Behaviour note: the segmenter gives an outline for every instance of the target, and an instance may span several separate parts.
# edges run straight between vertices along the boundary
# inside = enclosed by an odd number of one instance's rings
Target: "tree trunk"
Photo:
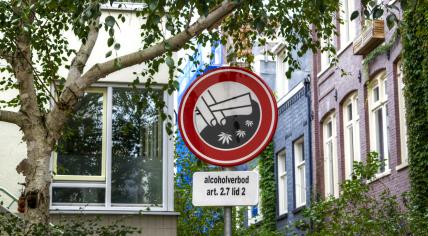
[[[49,165],[51,153],[53,149],[53,145],[49,142],[44,127],[43,129],[40,123],[37,128],[33,128],[27,131],[24,130],[24,139],[26,140],[27,148],[27,158],[22,161],[17,167],[18,174],[22,172],[25,177],[25,189],[24,193],[25,199],[25,207],[24,218],[32,223],[40,223],[47,224],[49,221],[49,188],[51,181],[51,177]]]

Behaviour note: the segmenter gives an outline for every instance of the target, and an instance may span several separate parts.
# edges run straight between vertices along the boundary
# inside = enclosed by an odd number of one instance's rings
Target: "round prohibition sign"
[[[262,79],[250,71],[236,67],[222,67],[208,72],[197,78],[189,87],[183,96],[180,106],[178,118],[179,128],[183,139],[190,151],[203,161],[220,166],[233,166],[242,164],[251,160],[259,155],[269,143],[273,136],[276,129],[278,113],[276,102],[272,92]]]

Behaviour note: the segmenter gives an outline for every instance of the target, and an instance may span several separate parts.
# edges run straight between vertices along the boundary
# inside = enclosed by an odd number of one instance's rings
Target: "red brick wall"
[[[369,66],[369,78],[363,78],[363,57],[353,54],[352,44],[347,46],[344,50],[339,50],[339,62],[335,67],[331,67],[325,71],[320,73],[320,55],[314,54],[313,66],[314,70],[312,76],[311,84],[312,90],[312,103],[313,118],[312,122],[313,130],[313,144],[312,149],[313,153],[314,189],[319,194],[324,195],[323,151],[322,138],[322,121],[332,111],[336,112],[336,119],[337,153],[339,168],[339,174],[340,182],[344,181],[344,152],[343,121],[342,104],[352,92],[358,92],[358,104],[360,131],[361,159],[365,161],[365,157],[370,150],[370,141],[368,117],[367,91],[365,86],[366,82],[380,71],[385,70],[387,79],[389,137],[388,135],[389,161],[391,174],[377,180],[372,183],[373,193],[378,193],[387,187],[390,188],[393,194],[400,194],[409,190],[408,167],[397,171],[396,167],[400,164],[400,133],[399,126],[398,87],[396,75],[396,64],[400,56],[401,45],[398,41],[393,47],[388,54],[378,56]],[[386,42],[391,38],[394,30],[389,30],[385,24],[386,36]],[[340,69],[343,69],[350,74],[343,77]],[[335,45],[342,45],[338,41],[338,35],[336,38]],[[362,29],[357,29],[357,36],[359,32]]]

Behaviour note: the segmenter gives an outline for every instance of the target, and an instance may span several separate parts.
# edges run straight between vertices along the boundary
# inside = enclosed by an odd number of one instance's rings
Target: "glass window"
[[[65,125],[63,135],[59,141],[57,151],[54,155],[56,159],[54,166],[55,179],[62,180],[105,180],[105,140],[106,122],[105,118],[106,104],[105,97],[106,93],[105,89],[92,89],[87,91],[75,107],[74,114]]]
[[[287,211],[287,206],[288,202],[287,195],[287,182],[286,161],[286,153],[284,149],[277,154],[277,163],[278,183],[278,201],[279,205],[278,212],[279,210],[279,215],[285,214]]]
[[[345,171],[345,178],[349,179],[352,173],[354,161],[360,161],[360,148],[359,125],[358,100],[357,93],[350,95],[348,99],[344,103],[343,107],[344,111],[344,120],[343,124],[344,136],[344,149]]]
[[[379,158],[382,163],[378,173],[386,172],[384,171],[389,170],[389,163],[388,142],[387,137],[388,137],[387,110],[387,106],[386,85],[386,81],[385,72],[382,72],[372,80],[368,88],[369,92],[368,94],[371,99],[369,97],[369,108],[370,116],[369,114],[370,124],[370,146],[371,150],[375,151],[379,154]]]
[[[278,100],[282,98],[286,93],[288,90],[288,80],[285,75],[287,70],[288,70],[288,66],[286,62],[284,62],[285,56],[285,52],[283,51],[277,55],[276,68],[276,77],[275,88]]]
[[[112,203],[131,203],[135,204],[148,203],[160,204],[162,200],[162,181],[162,123],[158,116],[157,110],[153,104],[145,103],[145,99],[141,94],[142,90],[132,90],[125,88],[113,88],[113,95],[112,120],[112,177],[111,181],[112,187]]]
[[[358,19],[354,19],[352,22],[350,19],[351,15],[355,10],[355,0],[340,0],[340,16],[341,20],[340,31],[340,42],[341,48],[344,48],[355,38],[356,34],[356,30]]]
[[[325,70],[330,67],[331,61],[331,55],[330,51],[322,51],[320,57],[321,63],[320,61],[321,68],[321,72]],[[328,44],[328,42],[333,43],[333,37],[331,36],[327,39],[322,38],[320,41],[321,48],[323,48],[327,46]]]
[[[144,96],[144,90],[125,87],[113,88],[102,88],[90,89],[79,102],[75,112],[67,124],[64,134],[58,143],[58,149],[54,157],[54,181],[52,189],[52,206],[87,203],[96,204],[102,207],[140,206],[162,207],[163,202],[164,178],[163,142],[164,138],[163,123],[160,119],[154,103],[151,99]],[[164,96],[160,91],[158,96]]]
[[[65,203],[70,204],[82,205],[86,204],[97,205],[102,205],[105,201],[105,188],[64,188],[56,187],[52,189],[52,200],[54,203],[54,205],[60,205]]]
[[[324,141],[324,171],[325,193],[326,197],[330,196],[339,197],[339,190],[338,167],[338,162],[336,152],[336,137],[335,114],[333,113],[326,118],[323,125]]]
[[[304,145],[303,138],[302,138],[294,142],[294,149],[295,171],[295,188],[296,204],[296,208],[302,206],[306,204],[306,187],[305,168],[304,147]]]
[[[407,134],[407,128],[405,112],[406,111],[404,95],[404,91],[405,85],[403,81],[403,75],[402,66],[401,62],[398,62],[396,66],[397,77],[399,105],[399,110],[400,132],[400,143],[401,153],[399,161],[399,164],[404,165],[408,163]]]

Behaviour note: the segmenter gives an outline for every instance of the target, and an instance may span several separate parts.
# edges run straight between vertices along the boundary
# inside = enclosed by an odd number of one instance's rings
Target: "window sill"
[[[338,57],[345,51],[353,44],[353,43],[352,39],[351,41],[347,42],[344,47],[340,49],[337,53],[337,57]]]
[[[332,68],[332,64],[330,62],[329,66],[321,70],[317,75],[318,79],[320,77]]]
[[[151,211],[131,210],[70,210],[54,209],[50,208],[50,214],[95,214],[116,215],[156,215],[177,216],[181,214],[179,212],[169,211]]]
[[[279,221],[287,218],[288,214],[288,211],[282,214],[277,216],[276,220]]]
[[[368,181],[369,184],[374,182],[380,179],[390,175],[391,173],[391,169],[388,169],[383,172],[375,175],[375,177],[371,180]]]
[[[296,214],[300,212],[304,209],[306,208],[306,203],[305,203],[301,205],[296,207],[292,212],[294,214]]]
[[[408,162],[404,162],[404,163],[399,164],[401,165],[396,166],[396,170],[399,171],[406,168],[407,166],[408,168]]]

